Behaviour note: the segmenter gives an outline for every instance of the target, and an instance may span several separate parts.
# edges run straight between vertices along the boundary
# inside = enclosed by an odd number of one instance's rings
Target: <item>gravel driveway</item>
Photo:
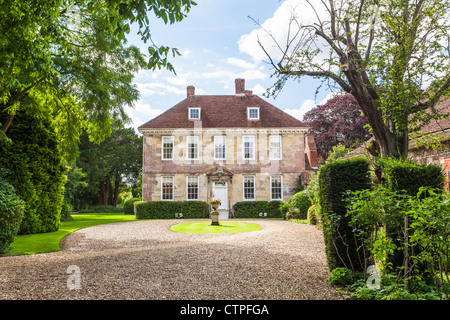
[[[170,225],[190,220],[154,220],[109,224],[81,229],[67,236],[62,242],[60,252],[28,256],[0,257],[0,299],[161,299],[223,300],[306,299],[339,299],[340,297],[326,281],[329,275],[324,251],[323,236],[315,227],[285,221],[263,220],[239,220],[260,224],[261,230],[241,233],[223,234],[188,234],[176,233],[169,230]],[[72,281],[76,274],[72,270],[79,270],[79,283]],[[72,289],[68,287],[78,284],[78,288]]]

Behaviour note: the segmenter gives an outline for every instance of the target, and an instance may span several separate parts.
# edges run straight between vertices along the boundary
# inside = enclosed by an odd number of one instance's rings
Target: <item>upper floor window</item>
[[[254,160],[255,158],[255,136],[243,136],[243,156],[244,160]]]
[[[272,135],[274,136],[269,136],[269,156],[270,160],[281,160],[282,156],[281,137],[282,136],[276,135]]]
[[[189,120],[200,120],[200,108],[189,108]]]
[[[226,137],[224,136],[214,136],[214,159],[217,160],[224,160],[226,157]]]
[[[248,120],[259,120],[259,108],[253,107],[248,107],[247,110]]]
[[[173,160],[174,139],[174,137],[172,136],[163,136],[162,139],[162,160]]]
[[[199,148],[199,137],[197,136],[187,136],[187,158],[190,160],[198,160]]]

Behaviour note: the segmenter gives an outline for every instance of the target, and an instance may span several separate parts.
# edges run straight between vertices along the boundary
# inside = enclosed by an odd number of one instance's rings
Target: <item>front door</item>
[[[214,199],[218,199],[222,202],[218,209],[219,213],[219,219],[228,219],[228,189],[227,182],[213,182],[213,197]]]

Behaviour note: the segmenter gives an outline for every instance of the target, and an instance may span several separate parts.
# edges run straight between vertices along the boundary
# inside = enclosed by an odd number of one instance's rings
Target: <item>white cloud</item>
[[[141,96],[161,95],[172,94],[179,95],[183,95],[187,94],[185,89],[180,89],[176,87],[161,83],[136,83],[137,88],[140,92]]]
[[[261,95],[266,92],[266,88],[259,84],[257,84],[250,89],[252,92],[253,90],[253,94],[257,95]]]
[[[252,63],[247,62],[241,59],[231,57],[227,59],[227,63],[234,66],[245,69],[252,69],[256,68],[256,65]]]
[[[178,86],[187,86],[189,84],[187,79],[183,77],[167,77],[166,79],[170,84]]]
[[[148,104],[139,102],[134,105],[134,108],[130,107],[126,107],[126,111],[132,122],[132,126],[138,133],[137,129],[139,126],[161,114],[164,112],[161,108],[153,108]]]
[[[339,94],[339,92],[333,92],[331,93],[330,93],[318,103],[316,104],[314,100],[310,99],[305,100],[298,109],[292,108],[287,108],[282,110],[287,113],[301,121],[303,120],[303,115],[318,105],[322,105],[326,103],[326,102],[337,94]]]
[[[258,44],[258,39],[273,59],[280,59],[288,38],[288,33],[290,29],[290,38],[296,33],[298,29],[294,23],[289,30],[289,23],[294,16],[301,25],[307,25],[316,21],[316,14],[310,4],[305,0],[285,0],[275,12],[273,16],[262,23],[259,27],[248,34],[242,35],[238,42],[239,48],[241,52],[249,54],[255,62],[266,61],[268,60],[267,56]],[[324,20],[326,13],[324,5],[315,5],[317,3],[314,0],[314,5],[320,18]],[[277,47],[276,43],[279,43],[280,48]]]

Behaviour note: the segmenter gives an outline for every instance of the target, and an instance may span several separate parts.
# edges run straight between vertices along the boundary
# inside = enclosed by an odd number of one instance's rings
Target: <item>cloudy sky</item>
[[[273,72],[263,52],[256,42],[257,34],[264,42],[264,36],[259,27],[250,17],[257,21],[276,36],[281,43],[285,40],[289,19],[293,9],[306,16],[305,7],[300,4],[300,0],[196,0],[197,4],[183,21],[169,26],[153,18],[152,26],[152,38],[154,43],[179,48],[181,55],[171,60],[176,70],[176,75],[165,70],[153,71],[141,71],[135,77],[134,81],[140,91],[140,100],[136,102],[134,109],[129,109],[128,112],[135,128],[163,112],[186,98],[186,86],[193,85],[196,89],[196,94],[234,94],[234,78],[242,78],[246,79],[246,88],[261,96],[276,80],[270,77]],[[318,82],[305,78],[299,83],[295,81],[289,82],[276,99],[264,99],[301,120],[304,113],[317,104],[322,104],[329,93],[325,87],[317,96],[315,94]],[[129,43],[139,46],[145,52],[147,48],[136,36],[129,36]]]

